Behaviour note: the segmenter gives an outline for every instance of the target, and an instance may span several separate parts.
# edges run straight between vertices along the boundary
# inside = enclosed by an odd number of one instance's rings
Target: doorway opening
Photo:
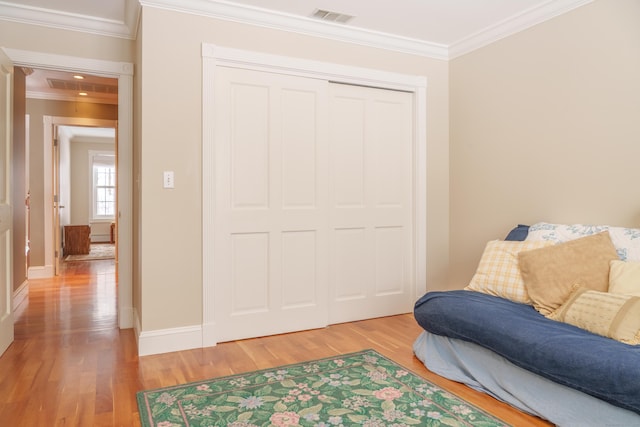
[[[59,286],[65,287],[68,280],[75,280],[84,276],[76,274],[83,268],[93,272],[94,266],[80,266],[85,262],[98,262],[90,258],[92,244],[100,244],[102,251],[113,248],[113,257],[102,256],[100,276],[104,289],[97,295],[105,297],[101,304],[110,308],[101,314],[109,324],[118,325],[117,295],[117,262],[115,258],[117,211],[117,158],[118,80],[88,74],[42,69],[28,69],[26,73],[26,111],[30,119],[30,138],[29,193],[37,197],[37,202],[33,198],[29,218],[29,229],[44,231],[27,237],[30,246],[27,270],[32,266],[50,266],[49,260],[53,259],[51,275]],[[66,316],[76,316],[77,305],[60,304],[67,307]]]
[[[117,152],[115,127],[102,127],[55,125],[53,129],[54,137],[53,151],[54,171],[53,178],[54,206],[54,231],[55,251],[58,256],[56,263],[56,276],[62,271],[60,262],[94,261],[100,259],[116,259],[117,199]]]
[[[116,127],[118,157],[117,180],[118,184],[117,195],[118,200],[116,213],[118,225],[116,230],[118,246],[117,279],[117,324],[122,329],[134,327],[133,294],[133,73],[133,64],[124,62],[112,61],[53,54],[15,49],[1,48],[15,67],[57,71],[82,75],[103,77],[117,81],[117,122],[104,125],[99,124],[75,123],[69,125],[78,126]],[[53,252],[52,231],[45,233],[45,226],[52,230],[53,202],[42,207],[43,227],[39,230],[31,229],[31,235],[40,234],[49,241],[43,248],[51,252],[44,255],[44,264],[41,269],[41,278],[53,277]],[[89,117],[89,114],[80,114],[80,110],[92,103],[84,103],[77,99],[75,103],[67,103],[72,106],[71,113],[56,113],[52,118],[52,123],[56,117]],[[51,177],[52,159],[46,159],[40,164],[44,174]],[[32,190],[30,211],[33,218],[36,195]],[[48,141],[31,134],[31,141]],[[35,248],[31,248],[30,256],[33,263],[35,254]],[[47,191],[53,196],[49,186],[44,186],[43,192]],[[32,114],[30,118],[32,122],[36,121]],[[43,149],[43,153],[49,156],[48,151]]]
[[[52,172],[51,188],[53,209],[52,232],[54,266],[55,276],[61,272],[60,263],[67,259],[78,260],[105,259],[110,245],[114,248],[113,255],[115,259],[116,248],[118,200],[117,167],[118,152],[115,121],[80,118],[56,117],[45,116],[45,144],[51,148]]]

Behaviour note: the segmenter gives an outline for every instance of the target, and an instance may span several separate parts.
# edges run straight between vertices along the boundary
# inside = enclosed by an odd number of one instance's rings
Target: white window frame
[[[94,167],[99,164],[102,164],[106,166],[112,166],[114,170],[114,176],[117,181],[117,174],[115,158],[115,151],[101,151],[89,150],[89,157],[90,191],[90,209],[92,221],[102,221],[106,222],[115,220],[116,202],[114,199],[114,215],[99,215],[97,212],[97,185]],[[112,187],[115,195],[117,190],[117,182],[114,182]]]

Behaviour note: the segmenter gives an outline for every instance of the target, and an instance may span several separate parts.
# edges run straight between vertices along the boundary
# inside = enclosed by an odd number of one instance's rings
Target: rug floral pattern
[[[146,427],[198,426],[263,427],[298,426],[323,427],[359,426],[372,427],[437,426],[473,426],[494,427],[506,425],[499,420],[389,360],[373,350],[365,351],[286,366],[159,389],[139,392],[137,396],[142,425]]]

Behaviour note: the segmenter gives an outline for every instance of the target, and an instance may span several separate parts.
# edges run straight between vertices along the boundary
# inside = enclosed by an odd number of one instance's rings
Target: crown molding
[[[127,0],[124,21],[118,21],[27,6],[0,1],[0,19],[96,34],[131,39],[136,39],[138,30],[141,6],[150,7],[214,18],[312,36],[442,60],[449,60],[465,54],[589,3],[594,0],[550,0],[501,21],[466,37],[450,45],[436,43],[319,20],[221,0]]]
[[[3,20],[68,30],[77,31],[98,35],[130,39],[135,39],[137,34],[140,6],[136,0],[126,0],[125,5],[125,15],[122,20],[113,20],[43,8],[36,7],[0,1],[0,19]]]
[[[406,37],[354,27],[348,25],[322,21],[306,17],[293,15],[275,11],[218,0],[139,0],[142,6],[150,7],[192,14],[280,30],[356,44],[444,60],[448,59],[448,53],[447,46]]]
[[[577,8],[592,2],[594,0],[549,0],[542,4],[528,9],[519,14],[514,15],[484,29],[468,36],[452,44],[448,48],[448,58],[452,59],[488,45],[499,40],[551,19]]]
[[[321,21],[306,17],[297,16],[260,8],[237,4],[221,0],[140,0],[140,5],[204,16],[287,31],[378,48],[444,60],[452,59],[570,11],[594,0],[550,0],[501,21],[448,46],[416,39],[339,24]]]

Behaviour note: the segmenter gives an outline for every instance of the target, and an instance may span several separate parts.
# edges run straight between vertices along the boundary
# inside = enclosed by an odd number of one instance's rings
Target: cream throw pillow
[[[616,260],[610,261],[609,286],[609,292],[613,293],[640,296],[640,262],[635,262]]]
[[[542,241],[531,242],[521,241],[508,241],[494,240],[487,243],[476,271],[470,283],[465,289],[484,293],[508,299],[519,303],[531,304],[531,300],[525,288],[518,264],[518,253],[524,251],[552,245],[552,242]]]
[[[600,335],[615,339],[624,343],[634,345],[640,344],[640,297],[588,290],[577,285],[566,302],[552,314],[548,318],[570,324]]]
[[[600,233],[547,247],[519,253],[519,264],[525,286],[535,308],[544,315],[548,315],[564,303],[568,297],[574,284],[579,284],[588,289],[606,292],[609,286],[609,262],[618,258],[615,248],[611,241],[608,231]]]

